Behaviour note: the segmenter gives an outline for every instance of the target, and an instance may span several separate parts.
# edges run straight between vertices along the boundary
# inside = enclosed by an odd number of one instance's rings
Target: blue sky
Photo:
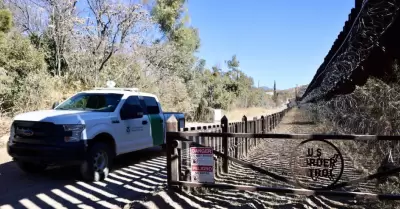
[[[230,59],[235,53],[240,61],[241,69],[253,78],[256,86],[259,80],[260,86],[267,86],[272,87],[275,79],[279,90],[293,87],[297,84],[301,85],[309,83],[343,27],[354,4],[354,0],[307,0],[303,1],[295,0],[248,0],[244,1],[232,0],[188,0],[188,7],[192,26],[198,28],[202,45],[197,55],[207,61],[207,67],[217,64],[225,67],[224,61]]]

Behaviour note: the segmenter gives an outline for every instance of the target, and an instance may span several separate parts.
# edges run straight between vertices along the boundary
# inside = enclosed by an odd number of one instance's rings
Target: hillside
[[[296,87],[292,87],[294,88],[290,88],[282,90],[277,90],[278,93],[283,94],[294,95],[296,90]],[[298,91],[298,96],[301,96],[305,91],[307,89],[308,85],[301,85],[297,87]]]

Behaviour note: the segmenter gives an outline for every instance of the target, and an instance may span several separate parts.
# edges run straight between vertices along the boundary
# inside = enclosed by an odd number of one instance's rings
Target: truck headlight
[[[64,129],[65,133],[66,131],[66,135],[64,138],[65,142],[74,142],[78,141],[82,139],[82,133],[85,128],[85,125],[81,124],[72,124],[70,125],[63,125]]]

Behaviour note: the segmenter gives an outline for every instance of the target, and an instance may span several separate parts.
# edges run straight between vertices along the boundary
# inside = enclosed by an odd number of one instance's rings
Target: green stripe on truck
[[[153,142],[153,146],[157,146],[162,144],[164,143],[164,139],[163,122],[162,123],[163,119],[160,115],[161,114],[148,114],[151,126],[151,131]]]

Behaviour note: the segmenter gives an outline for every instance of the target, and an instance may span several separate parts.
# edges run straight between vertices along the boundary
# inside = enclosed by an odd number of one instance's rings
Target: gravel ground
[[[166,189],[165,190],[153,195],[145,201],[135,201],[131,204],[125,207],[130,208],[186,208],[366,208],[365,204],[361,204],[360,200],[351,198],[339,197],[334,198],[322,196],[303,196],[291,194],[282,195],[270,192],[258,192],[227,190],[205,189],[201,192],[170,191]],[[289,164],[291,151],[301,140],[295,141],[288,139],[269,139],[262,143],[250,152],[247,158],[242,160],[252,163],[269,171],[274,172],[291,180],[293,180]],[[294,188],[294,186],[278,181],[271,177],[246,168],[238,164],[232,163],[229,174],[217,174],[215,178],[216,182],[240,185],[245,185],[275,187],[285,187]],[[292,109],[284,118],[280,125],[273,131],[276,133],[321,133],[323,128],[313,122],[305,113],[298,109]],[[343,152],[345,168],[342,180],[349,180],[361,176],[352,165],[352,163]],[[346,188],[347,191],[367,191],[374,186],[370,184],[363,184],[359,187],[355,188]]]

